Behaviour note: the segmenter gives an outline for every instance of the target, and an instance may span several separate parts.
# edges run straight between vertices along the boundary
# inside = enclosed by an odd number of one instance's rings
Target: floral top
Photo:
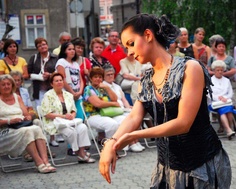
[[[110,101],[110,99],[108,95],[104,89],[96,89],[92,86],[86,86],[84,90],[83,99],[84,97],[84,109],[86,113],[87,118],[88,117],[93,115],[97,115],[99,114],[99,110],[101,109],[97,108],[91,104],[88,100],[89,97],[92,96],[96,95],[97,96],[102,100],[106,101]]]
[[[41,104],[42,104],[42,112],[44,116],[50,113],[54,113],[63,114],[63,109],[62,104],[54,89],[52,89],[45,93],[45,94]],[[77,111],[72,94],[64,90],[62,91],[63,93],[64,101],[66,106],[67,112]],[[53,123],[53,120],[43,117],[43,118],[45,125],[45,131],[52,135],[56,133],[57,132],[57,128],[56,127]]]

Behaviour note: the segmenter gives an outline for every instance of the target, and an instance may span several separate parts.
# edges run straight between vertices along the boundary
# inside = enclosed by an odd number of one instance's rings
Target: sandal
[[[25,152],[23,155],[23,157],[24,161],[29,162],[33,162],[33,158],[32,157],[29,153]]]
[[[228,140],[230,140],[235,136],[235,132],[234,131],[230,131],[232,132],[227,133]]]
[[[85,157],[83,158],[79,156],[77,156],[78,158],[78,162],[81,163],[94,163],[96,160],[85,155]]]
[[[49,173],[52,171],[44,164],[42,164],[38,166],[37,169],[39,173],[44,174]]]
[[[46,164],[47,167],[50,171],[52,173],[56,172],[56,168],[54,167],[49,163]]]

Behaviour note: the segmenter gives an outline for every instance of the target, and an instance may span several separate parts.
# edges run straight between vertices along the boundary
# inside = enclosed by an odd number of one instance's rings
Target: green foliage
[[[155,14],[158,16],[165,14],[168,16],[172,23],[173,23],[179,27],[185,27],[189,30],[189,34],[193,35],[196,28],[201,27],[205,28],[206,34],[205,39],[205,43],[208,44],[208,38],[215,34],[219,34],[223,36],[228,44],[232,43],[236,44],[235,42],[235,38],[236,12],[235,14],[236,8],[235,6],[236,2],[235,0],[142,0],[142,12]]]

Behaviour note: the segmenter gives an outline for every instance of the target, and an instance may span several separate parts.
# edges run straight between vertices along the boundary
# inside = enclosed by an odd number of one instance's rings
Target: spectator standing
[[[49,81],[50,76],[54,71],[55,73],[55,66],[58,59],[56,55],[49,52],[48,41],[44,38],[40,37],[35,39],[35,46],[38,52],[30,57],[28,67],[28,71],[30,75],[30,79],[32,80],[33,88],[33,98],[35,101],[35,106],[41,106],[41,102],[43,98],[45,93],[50,89],[52,88]],[[50,144],[56,147],[60,145],[54,140],[54,136],[51,136],[51,140]],[[58,142],[63,141],[63,139],[58,138]]]
[[[65,79],[64,86],[65,90],[69,92],[73,95],[75,102],[75,103],[77,110],[76,118],[79,118],[84,119],[84,118],[80,105],[81,99],[82,101],[82,96],[84,88],[84,84],[80,73],[80,67],[78,63],[76,62],[77,58],[74,45],[70,42],[67,42],[62,44],[60,53],[58,57],[60,59],[57,61],[56,68],[57,72],[61,73],[63,75],[64,81]]]
[[[84,47],[85,49],[85,43],[83,39],[79,37],[76,38],[75,38],[71,41],[74,45],[75,47],[75,51],[77,55],[77,59],[76,61],[80,66],[80,70],[81,76],[83,80],[84,86],[86,86],[86,85],[89,81],[89,73],[91,69],[91,63],[89,59],[85,57],[83,57]]]
[[[2,39],[0,41],[0,59],[3,59],[5,56],[5,54],[3,50],[4,44],[5,42],[4,41],[6,40]]]
[[[214,73],[211,69],[211,64],[216,60],[220,60],[224,61],[226,65],[226,69],[223,73],[223,77],[224,76],[230,79],[234,79],[233,78],[236,72],[235,63],[234,58],[231,56],[226,54],[226,49],[227,45],[224,39],[222,38],[218,38],[215,42],[216,54],[215,56],[211,56],[209,60],[208,61],[208,66],[207,64],[208,70],[208,71],[211,76],[215,74]]]
[[[119,38],[119,33],[116,31],[110,31],[108,37],[109,44],[104,50],[102,54],[102,56],[108,59],[109,61],[113,66],[115,68],[116,72],[115,76],[119,73],[121,68],[120,65],[120,60],[126,57],[126,54],[123,49],[119,44],[120,39]]]
[[[61,45],[66,42],[70,42],[71,40],[71,34],[67,32],[63,31],[65,32],[61,32],[59,35],[59,43],[60,45],[56,48],[53,50],[53,54],[58,55],[59,55],[61,49]]]
[[[193,58],[198,59],[198,55],[196,47],[195,47],[190,43],[189,42],[189,38],[188,31],[187,29],[182,27],[181,29],[180,27],[181,35],[179,37],[179,45],[178,43],[179,50],[180,52],[185,54],[185,56],[188,56]]]
[[[168,49],[168,52],[174,56],[185,57],[185,54],[180,52],[178,46],[179,41],[177,40],[173,41],[172,40]]]
[[[221,35],[217,34],[213,35],[209,38],[209,43],[211,50],[211,56],[215,56],[217,52],[215,46],[215,44],[216,40],[220,38],[220,39],[224,39],[223,38]]]
[[[101,55],[103,54],[102,53],[105,47],[105,43],[103,39],[99,37],[96,37],[92,39],[90,46],[90,48],[93,54],[92,55],[90,58],[90,60],[93,68],[94,67],[102,67],[102,69],[105,65],[110,64],[109,60]]]
[[[201,61],[206,67],[207,65],[208,59],[210,58],[211,54],[211,52],[210,47],[204,44],[203,43],[204,38],[205,36],[205,32],[204,28],[203,28],[200,27],[195,30],[194,38],[195,40],[193,46],[193,47],[197,49],[199,61]]]
[[[26,79],[30,78],[29,77],[28,71],[27,68],[27,63],[25,59],[21,57],[17,56],[18,50],[18,45],[16,41],[12,39],[7,39],[5,42],[3,49],[5,56],[4,58],[0,60],[0,75],[5,74],[9,74],[12,70],[19,71],[23,74],[23,78]]]
[[[33,97],[35,101],[36,105],[36,107],[41,105],[41,102],[44,95],[51,87],[49,80],[50,75],[55,71],[55,67],[57,60],[57,56],[49,52],[49,49],[47,40],[43,38],[39,37],[40,38],[35,39],[35,46],[38,52],[38,53],[34,54],[30,57],[28,67],[28,71],[30,75],[30,79],[33,80]]]

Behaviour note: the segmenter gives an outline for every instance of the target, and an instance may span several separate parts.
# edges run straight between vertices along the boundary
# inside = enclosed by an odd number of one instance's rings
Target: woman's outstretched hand
[[[105,178],[108,183],[111,183],[110,173],[110,169],[113,174],[115,173],[116,161],[116,152],[113,148],[111,143],[113,142],[108,142],[104,147],[100,155],[99,168],[100,174]]]
[[[125,147],[127,145],[131,143],[134,139],[134,138],[130,133],[126,133],[115,142],[114,140],[111,140],[106,143],[101,153],[99,164],[99,170],[102,176],[106,179],[108,183],[111,183],[110,173],[110,169],[113,174],[114,174],[115,172],[116,162],[117,158],[116,151],[121,149]]]

